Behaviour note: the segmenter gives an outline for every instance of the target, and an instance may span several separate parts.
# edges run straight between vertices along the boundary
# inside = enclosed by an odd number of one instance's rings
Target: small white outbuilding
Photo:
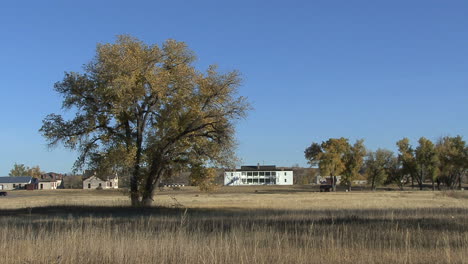
[[[106,181],[100,178],[95,175],[93,175],[83,180],[83,189],[118,189],[118,176],[106,177]]]

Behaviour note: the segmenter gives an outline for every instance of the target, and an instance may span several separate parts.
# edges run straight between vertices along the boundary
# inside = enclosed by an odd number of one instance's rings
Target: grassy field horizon
[[[374,208],[378,209],[399,208],[464,207],[468,207],[468,191],[423,191],[407,189],[402,191],[398,190],[386,191],[368,191],[334,192],[321,193],[316,186],[303,185],[295,186],[249,186],[229,187],[223,186],[212,192],[200,192],[197,187],[188,186],[180,188],[165,188],[156,192],[154,198],[153,206],[160,207],[207,208],[237,208],[241,209],[252,208],[303,209],[329,209],[346,207],[351,208]],[[126,189],[102,190],[62,189],[48,190],[33,191],[21,190],[9,191],[8,196],[0,198],[0,209],[30,208],[46,206],[63,205],[120,206],[130,205],[130,200]]]

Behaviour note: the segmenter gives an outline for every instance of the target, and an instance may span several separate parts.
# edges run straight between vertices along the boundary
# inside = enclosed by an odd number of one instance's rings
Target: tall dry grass
[[[76,207],[66,206],[2,211],[0,219],[0,263],[468,263],[468,210],[453,208],[414,209],[316,210],[280,210],[268,209],[246,210],[198,209],[134,209],[126,207]]]
[[[189,188],[182,191],[162,191],[155,197],[157,208],[136,209],[126,206],[128,199],[119,192],[74,191],[34,192],[20,191],[0,200],[0,263],[220,263],[438,263],[468,263],[468,192],[366,192],[344,193],[313,193],[303,188],[222,188],[220,192],[206,195]]]

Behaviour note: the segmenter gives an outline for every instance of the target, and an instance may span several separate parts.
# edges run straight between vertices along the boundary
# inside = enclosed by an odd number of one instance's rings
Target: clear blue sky
[[[117,34],[130,34],[148,43],[160,43],[169,38],[185,41],[198,55],[197,65],[201,70],[214,62],[223,70],[239,69],[245,81],[239,92],[248,97],[255,109],[238,127],[238,156],[247,164],[261,163],[288,166],[296,163],[306,165],[302,152],[311,143],[333,137],[364,138],[368,149],[385,148],[395,150],[395,142],[407,135],[415,144],[420,135],[434,139],[446,135],[462,135],[468,140],[468,1],[437,0],[347,1],[235,1],[1,1],[0,6],[0,175],[7,175],[15,162],[41,166],[45,171],[70,172],[77,154],[60,148],[49,150],[38,132],[43,118],[49,113],[61,111],[61,99],[53,90],[53,84],[62,79],[65,71],[78,71],[94,56],[96,43],[113,42]]]

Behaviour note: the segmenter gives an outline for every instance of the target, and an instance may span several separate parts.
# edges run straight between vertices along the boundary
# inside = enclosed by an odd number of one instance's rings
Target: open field
[[[0,263],[468,263],[468,192],[434,192],[430,191],[398,192],[378,192],[326,193],[313,192],[310,186],[288,187],[224,187],[211,194],[200,193],[195,188],[187,187],[180,190],[165,190],[155,195],[155,208],[137,209],[128,207],[128,198],[120,192],[109,191],[58,190],[54,191],[14,191],[6,198],[0,198]]]

